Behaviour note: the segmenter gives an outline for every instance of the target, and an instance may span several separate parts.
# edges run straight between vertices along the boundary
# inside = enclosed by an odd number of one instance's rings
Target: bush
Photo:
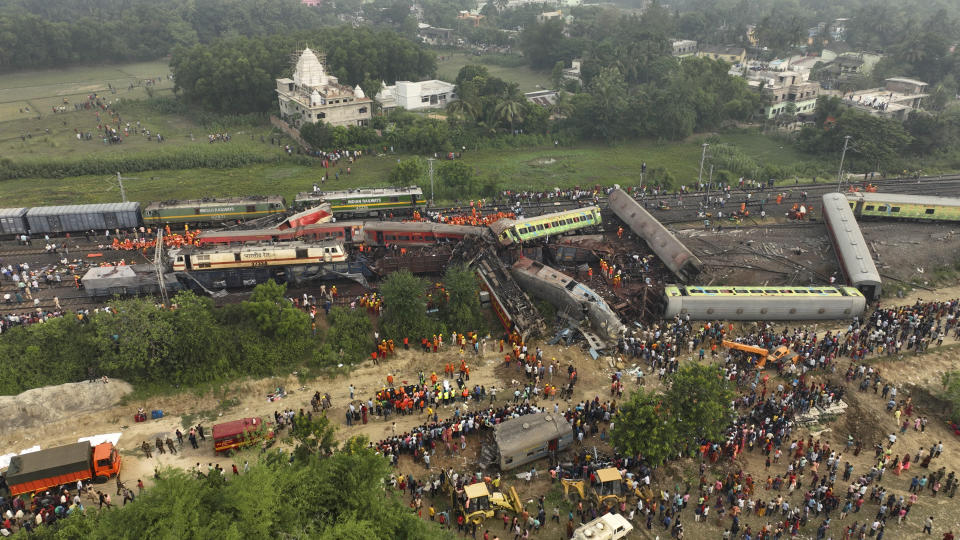
[[[101,312],[85,318],[65,317],[26,327],[14,328],[0,336],[0,356],[8,360],[0,372],[0,394],[11,395],[36,387],[81,381],[90,374],[121,378],[140,388],[156,388],[157,380],[169,385],[193,385],[242,376],[263,376],[294,369],[308,359],[320,342],[311,335],[309,317],[302,311],[294,308],[284,296],[285,287],[271,282],[257,287],[248,301],[215,309],[211,300],[188,292],[180,292],[171,300],[176,309],[160,309],[149,299],[114,300],[111,304],[115,313]]]

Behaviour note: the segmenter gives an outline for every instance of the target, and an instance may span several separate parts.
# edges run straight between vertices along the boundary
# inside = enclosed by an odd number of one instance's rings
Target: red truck
[[[261,419],[256,417],[242,419],[214,425],[213,430],[214,448],[216,454],[252,445],[262,440],[268,440],[274,437],[273,429]]]
[[[104,483],[111,477],[119,474],[121,467],[121,458],[115,446],[108,442],[93,446],[88,442],[81,442],[15,456],[11,460],[5,476],[11,495],[15,496],[26,493],[38,492],[61,485],[74,484],[79,480],[86,481],[92,480],[98,483]]]

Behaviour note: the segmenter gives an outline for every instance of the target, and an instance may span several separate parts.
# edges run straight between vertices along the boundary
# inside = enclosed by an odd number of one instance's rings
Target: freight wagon
[[[31,208],[24,214],[30,233],[35,234],[53,234],[71,232],[97,231],[134,228],[141,225],[140,205],[136,202],[38,207]]]

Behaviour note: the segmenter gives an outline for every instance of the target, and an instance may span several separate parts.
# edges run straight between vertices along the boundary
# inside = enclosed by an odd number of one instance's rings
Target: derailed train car
[[[869,302],[878,299],[882,291],[881,279],[863,235],[845,196],[839,193],[831,193],[823,196],[823,216],[841,268],[848,284],[860,290]]]
[[[668,230],[627,193],[620,189],[615,189],[610,194],[608,200],[609,207],[631,230],[645,241],[667,268],[683,282],[688,282],[695,278],[702,270],[702,262]]]
[[[550,267],[526,257],[521,257],[511,268],[513,276],[521,287],[535,296],[543,298],[555,306],[568,312],[576,319],[587,318],[594,330],[603,338],[615,342],[625,334],[626,328],[612,309],[598,294],[585,285]]]
[[[669,285],[664,289],[665,305],[664,318],[687,317],[693,320],[829,320],[848,319],[862,314],[866,306],[866,297],[855,287],[833,286],[802,287],[794,286],[768,287],[758,286],[693,286]]]

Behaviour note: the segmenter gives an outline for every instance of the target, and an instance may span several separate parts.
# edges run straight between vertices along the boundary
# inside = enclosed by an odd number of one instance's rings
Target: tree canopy
[[[409,511],[396,494],[385,492],[384,481],[392,470],[386,460],[367,447],[366,439],[355,439],[328,457],[309,452],[301,454],[291,464],[285,455],[275,450],[251,465],[249,471],[239,475],[202,474],[175,469],[161,469],[156,482],[132,503],[106,511],[90,511],[63,519],[52,525],[37,528],[33,534],[40,539],[82,538],[99,539],[116,538],[121,530],[124,537],[149,538],[272,538],[303,537],[331,539],[453,538],[451,533]]]
[[[274,110],[275,106],[275,79],[292,74],[291,54],[306,43],[326,53],[326,67],[342,84],[359,85],[372,95],[380,88],[380,81],[393,82],[400,79],[416,80],[433,75],[436,67],[435,55],[408,38],[391,30],[340,26],[309,32],[299,32],[253,37],[228,37],[197,45],[179,47],[173,50],[171,66],[175,79],[175,88],[188,102],[213,111],[239,113]]]
[[[33,69],[77,63],[97,63],[155,59],[168,55],[175,47],[209,43],[226,36],[254,36],[313,29],[321,23],[319,12],[304,5],[298,0],[102,0],[95,2],[80,0],[60,0],[53,2],[38,0],[12,0],[0,6],[0,72],[21,69]]]
[[[405,337],[416,339],[433,334],[435,330],[434,324],[426,314],[426,283],[406,270],[400,270],[389,275],[381,285],[381,292],[383,296],[384,310],[381,322],[381,328],[385,336],[397,340],[401,340]]]
[[[270,282],[257,287],[247,301],[216,308],[210,299],[187,292],[178,293],[171,301],[175,309],[158,308],[150,299],[116,299],[108,303],[112,309],[87,316],[53,318],[44,323],[10,329],[0,336],[0,357],[7,359],[5,369],[0,370],[0,394],[7,395],[38,387],[84,380],[90,373],[124,379],[136,386],[156,384],[193,385],[232,377],[267,375],[305,365],[317,367],[364,360],[372,346],[372,325],[363,313],[331,310],[329,339],[311,331],[310,317],[284,297],[286,287]]]
[[[717,366],[690,364],[682,367],[668,378],[669,389],[663,394],[648,393],[641,388],[632,393],[615,418],[611,435],[613,444],[619,451],[632,455],[640,454],[655,466],[705,440],[718,440],[722,439],[733,418],[732,401],[735,395],[728,380],[722,377]]]

